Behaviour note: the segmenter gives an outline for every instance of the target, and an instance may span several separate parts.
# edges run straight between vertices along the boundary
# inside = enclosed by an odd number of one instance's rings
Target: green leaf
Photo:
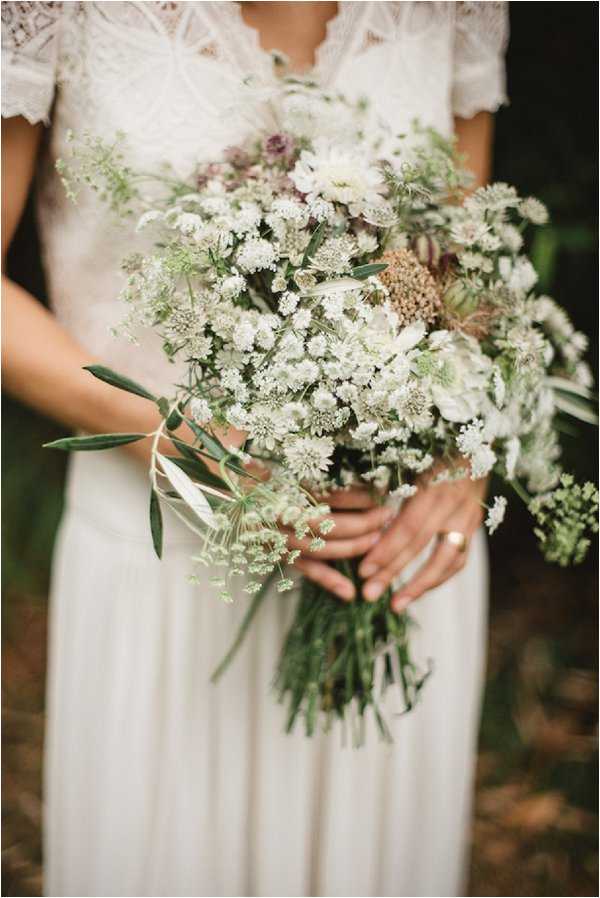
[[[163,418],[167,418],[169,414],[170,406],[169,402],[165,397],[161,397],[155,401],[161,414]]]
[[[150,518],[150,524],[153,544],[156,554],[160,560],[162,556],[163,528],[162,514],[159,499],[156,491],[151,489],[149,512]]]
[[[202,522],[213,529],[217,527],[211,507],[201,489],[184,471],[170,461],[167,457],[156,453],[164,473],[178,494]]]
[[[198,438],[208,453],[212,456],[214,460],[219,461],[229,454],[218,439],[214,437],[209,433],[194,422],[189,419],[188,423],[193,432]]]
[[[136,382],[124,376],[119,374],[104,366],[98,365],[92,365],[88,366],[84,366],[84,370],[87,370],[97,378],[111,385],[128,392],[135,394],[152,401],[156,401],[156,397]]]
[[[66,451],[91,451],[108,449],[134,442],[146,438],[147,434],[128,433],[102,434],[90,436],[62,438],[42,445],[45,448],[60,449]]]
[[[371,263],[355,267],[351,272],[351,276],[357,279],[365,279],[382,271],[388,267],[387,263]]]
[[[170,431],[175,431],[181,424],[183,420],[182,416],[176,408],[174,408],[168,417],[166,421],[166,428]]]
[[[227,490],[227,484],[220,478],[211,472],[207,465],[199,458],[181,458],[174,456],[166,456],[169,460],[175,464],[189,475],[198,479],[204,484],[211,486],[217,489]]]
[[[321,244],[325,236],[326,221],[322,221],[317,227],[313,233],[306,249],[304,253],[300,267],[303,268]]]

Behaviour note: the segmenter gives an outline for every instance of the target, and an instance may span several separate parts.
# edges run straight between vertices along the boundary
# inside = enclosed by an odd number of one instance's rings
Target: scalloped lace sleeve
[[[507,102],[505,66],[504,58],[508,39],[508,4],[503,2],[458,2],[456,8],[452,100],[452,108],[455,115],[468,119],[480,111],[494,111]]]
[[[2,117],[22,115],[32,124],[42,121],[48,124],[50,110],[53,101],[55,88],[62,3],[54,2],[2,2]]]

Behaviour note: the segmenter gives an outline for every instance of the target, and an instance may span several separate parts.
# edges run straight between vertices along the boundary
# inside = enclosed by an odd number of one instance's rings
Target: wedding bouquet
[[[400,503],[418,490],[418,476],[436,464],[434,479],[499,475],[528,504],[545,557],[562,565],[582,560],[596,524],[597,491],[592,484],[579,485],[560,469],[558,433],[563,414],[593,422],[590,371],[582,358],[587,342],[552,298],[533,294],[537,274],[523,251],[525,226],[545,224],[548,212],[539,200],[519,197],[514,187],[499,182],[467,194],[468,178],[457,161],[452,143],[416,123],[408,134],[397,137],[377,119],[367,104],[329,95],[307,82],[288,79],[259,99],[268,124],[249,126],[247,138],[212,161],[203,160],[184,182],[165,171],[146,175],[128,168],[122,139],[110,144],[91,136],[73,142],[73,157],[57,165],[72,195],[87,182],[120,214],[136,217],[135,231],[152,233],[152,246],[125,258],[123,298],[130,308],[123,329],[134,339],[140,326],[159,332],[165,353],[177,363],[177,381],[169,397],[155,397],[143,387],[99,365],[89,369],[95,376],[157,403],[163,422],[153,435],[149,521],[156,551],[162,553],[162,506],[167,506],[199,536],[195,562],[224,571],[215,581],[225,602],[230,600],[232,578],[246,577],[245,591],[253,597],[236,648],[273,580],[281,593],[296,583],[287,571],[300,553],[289,548],[284,525],[318,551],[332,523],[322,496],[360,483],[385,500]],[[379,703],[387,686],[397,683],[410,710],[425,678],[410,659],[409,616],[391,613],[388,592],[375,603],[343,603],[304,579],[294,619],[284,644],[274,684],[289,708],[288,727],[302,715],[309,735],[321,714],[343,718],[352,707],[359,722],[371,708],[383,735],[390,737]],[[105,449],[149,436],[132,433],[67,438],[49,445],[66,449]],[[488,506],[486,524],[491,534],[503,520],[507,499],[498,495]],[[342,562],[339,568],[359,586],[358,562]],[[238,449],[222,435],[234,427],[246,440]],[[194,440],[180,438],[184,421]],[[160,448],[169,439],[172,455]]]

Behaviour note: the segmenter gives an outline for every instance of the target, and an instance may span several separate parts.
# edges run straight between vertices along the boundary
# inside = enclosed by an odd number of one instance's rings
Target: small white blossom
[[[198,424],[202,426],[209,422],[213,416],[209,404],[205,399],[196,397],[191,400],[189,408],[192,419]]]
[[[328,437],[298,437],[291,440],[284,448],[284,453],[288,467],[301,480],[319,480],[321,474],[328,469],[334,448],[333,440]]]
[[[537,225],[541,225],[546,224],[549,219],[548,211],[545,205],[540,201],[532,196],[523,200],[518,207],[522,217]]]
[[[503,496],[495,496],[492,506],[488,507],[488,512],[485,523],[489,533],[491,535],[495,532],[504,519],[507,505],[507,499]]]

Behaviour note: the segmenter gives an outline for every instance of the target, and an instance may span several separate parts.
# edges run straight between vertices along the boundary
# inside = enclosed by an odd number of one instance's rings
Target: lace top
[[[88,2],[3,2],[2,7],[2,115],[22,115],[32,123],[42,121],[51,126],[50,138],[42,160],[38,205],[42,244],[51,302],[60,320],[96,357],[158,389],[174,379],[150,337],[137,348],[112,337],[109,330],[124,314],[117,296],[120,284],[119,262],[124,252],[124,237],[92,196],[83,196],[76,207],[67,200],[54,170],[54,160],[64,153],[67,130],[112,136],[117,130],[124,131],[133,164],[154,168],[167,161],[183,176],[198,158],[214,158],[221,149],[239,139],[246,124],[234,100],[246,75],[272,77],[272,56],[260,47],[258,33],[244,22],[239,2]],[[507,4],[494,2],[338,2],[338,14],[329,22],[324,43],[317,49],[313,75],[322,83],[350,95],[368,95],[376,111],[401,132],[415,117],[445,133],[451,133],[453,116],[470,117],[482,110],[494,111],[505,101],[504,53],[507,39]]]

